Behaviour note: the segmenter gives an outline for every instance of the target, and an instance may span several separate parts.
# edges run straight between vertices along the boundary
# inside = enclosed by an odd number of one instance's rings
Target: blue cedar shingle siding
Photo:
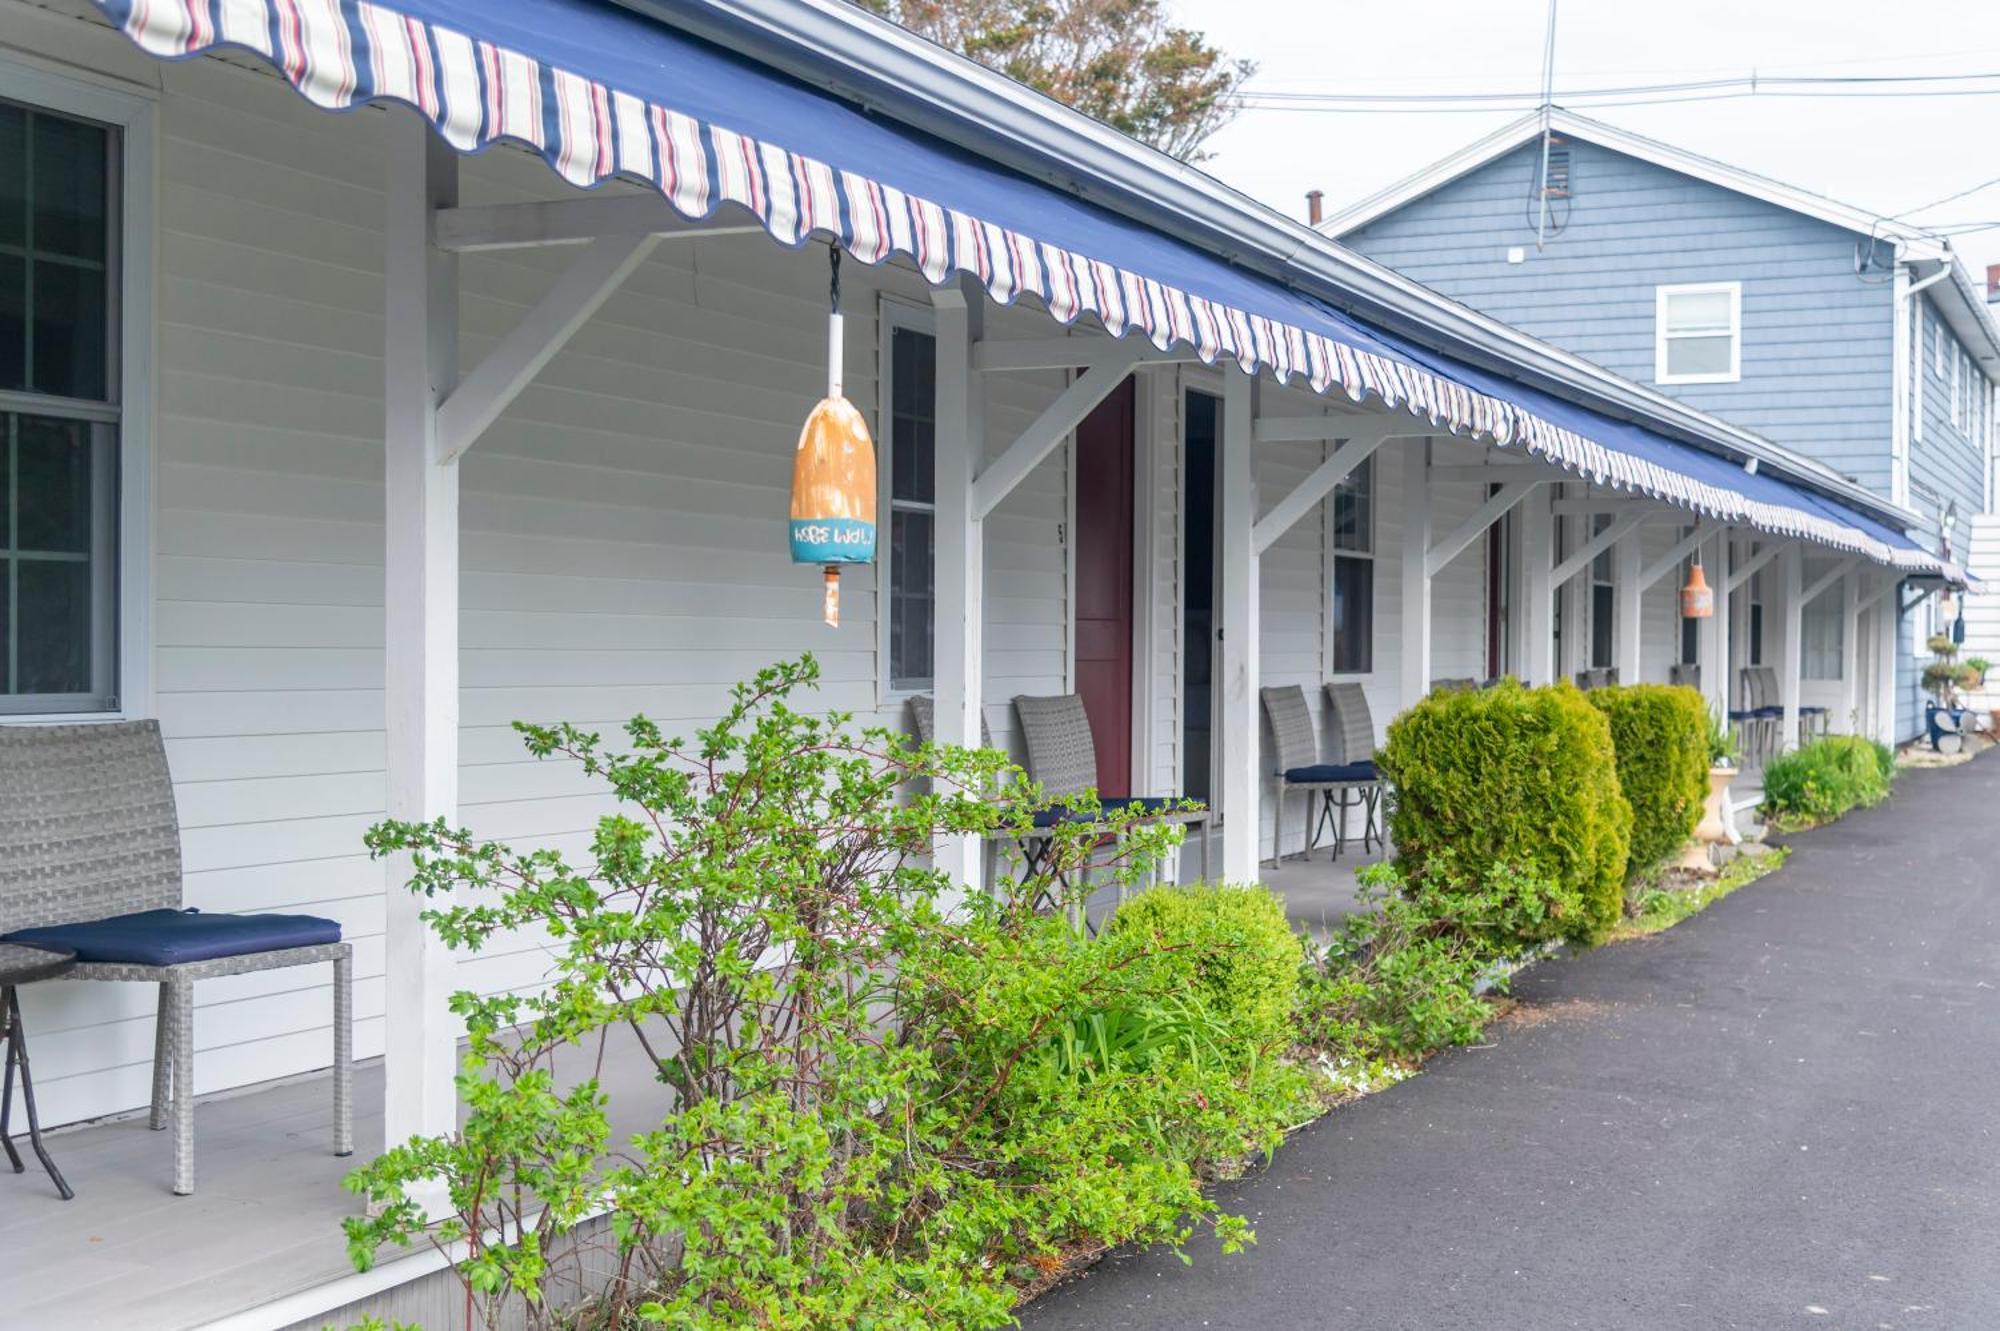
[[[1563,228],[1536,254],[1533,195],[1540,145],[1527,144],[1342,238],[1355,249],[1451,297],[1644,384],[1654,384],[1656,286],[1729,280],[1742,282],[1742,377],[1738,383],[1659,385],[1660,390],[1816,458],[1886,496],[1891,491],[1892,293],[1884,271],[1865,281],[1857,276],[1854,234],[1661,167],[1579,141],[1570,142],[1571,192]],[[1527,248],[1523,264],[1505,261],[1510,245]]]

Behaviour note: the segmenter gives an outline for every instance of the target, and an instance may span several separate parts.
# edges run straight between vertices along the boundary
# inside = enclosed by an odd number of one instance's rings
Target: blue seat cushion
[[[1287,783],[1304,784],[1339,782],[1358,782],[1373,781],[1379,779],[1374,764],[1371,760],[1346,764],[1323,764],[1287,769],[1282,776]]]
[[[304,915],[202,913],[196,910],[157,909],[91,921],[19,930],[6,935],[4,941],[73,948],[79,961],[162,966],[340,942],[341,928],[336,921]]]
[[[1095,816],[1067,808],[1055,807],[1038,810],[1033,817],[1033,826],[1046,828],[1065,823],[1091,823],[1117,812],[1134,809],[1141,815],[1155,815],[1181,812],[1180,806],[1185,802],[1180,796],[1163,797],[1109,797],[1100,799],[1099,805],[1101,812]]]

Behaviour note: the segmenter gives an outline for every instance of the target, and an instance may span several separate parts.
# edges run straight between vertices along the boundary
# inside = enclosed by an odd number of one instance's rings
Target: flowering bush
[[[375,1209],[346,1223],[353,1257],[365,1267],[382,1244],[466,1241],[466,1301],[494,1325],[511,1304],[544,1320],[553,1239],[587,1215],[608,1210],[617,1277],[597,1308],[605,1326],[660,1324],[682,1328],[993,1327],[1008,1322],[1014,1287],[1079,1242],[1182,1241],[1205,1222],[1232,1248],[1250,1237],[1240,1219],[1219,1214],[1198,1186],[1208,1163],[1266,1145],[1296,1112],[1304,1083],[1268,1042],[1234,1040],[1236,1001],[1261,1003],[1259,1021],[1290,1021],[1289,989],[1190,985],[1187,976],[1238,973],[1237,939],[1121,926],[1094,940],[1067,920],[1071,883],[1106,843],[1124,848],[1102,867],[1136,881],[1179,830],[1106,818],[1121,835],[1108,841],[1079,819],[1036,832],[1037,793],[997,753],[934,747],[795,710],[789,698],[818,678],[811,658],[762,671],[718,722],[684,744],[642,718],[629,723],[622,752],[571,726],[518,726],[536,757],[569,759],[617,797],[581,864],[549,849],[518,851],[437,823],[383,823],[368,835],[375,854],[408,853],[431,927],[452,947],[474,951],[522,927],[542,930],[554,953],[553,982],[539,994],[455,995],[471,1044],[457,1086],[467,1114],[460,1132],[397,1144],[349,1180]],[[614,1142],[600,1081],[561,1082],[553,1057],[620,1025],[671,1099],[647,1132]],[[937,836],[1026,837],[1055,837],[1043,868],[961,901],[927,856]],[[449,1197],[447,1219],[429,1231],[414,1195],[429,1187]]]

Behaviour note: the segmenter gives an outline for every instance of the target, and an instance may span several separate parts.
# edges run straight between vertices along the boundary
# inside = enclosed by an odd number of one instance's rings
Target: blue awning
[[[651,183],[684,216],[702,220],[726,205],[749,211],[782,244],[825,235],[868,264],[902,256],[936,284],[970,273],[1001,304],[1032,297],[1064,324],[1091,314],[1115,337],[1138,332],[1163,350],[1177,345],[1358,401],[1372,396],[1454,433],[1527,450],[1586,478],[1773,533],[1798,536],[1913,571],[1951,571],[1902,533],[1774,477],[1754,476],[1701,450],[1424,350],[1192,245],[901,124],[870,116],[844,100],[704,41],[600,0],[95,0],[143,50],[170,59],[232,46],[260,54],[314,104],[338,111],[385,99],[417,108],[455,148],[470,154],[505,140],[536,150],[565,181],[585,189],[617,176]]]

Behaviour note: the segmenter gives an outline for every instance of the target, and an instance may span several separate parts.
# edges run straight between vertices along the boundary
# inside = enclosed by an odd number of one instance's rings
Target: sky
[[[1558,0],[1554,83],[1561,89],[1734,76],[2000,73],[2000,0],[1908,0],[1888,6],[1829,0]],[[2000,90],[1982,96],[1751,98],[1618,108],[1577,107],[1586,115],[1866,209],[1892,215],[2000,176]],[[1370,94],[1533,90],[1540,86],[1548,0],[1169,0],[1175,21],[1203,32],[1226,52],[1258,62],[1252,91]],[[1247,109],[1210,141],[1203,169],[1278,210],[1303,218],[1307,189],[1322,189],[1329,214],[1504,125],[1524,111],[1443,114],[1297,110]],[[1909,219],[1927,225],[2000,221],[2000,183]],[[1956,237],[1952,243],[1975,278],[2000,259],[2000,228]]]

